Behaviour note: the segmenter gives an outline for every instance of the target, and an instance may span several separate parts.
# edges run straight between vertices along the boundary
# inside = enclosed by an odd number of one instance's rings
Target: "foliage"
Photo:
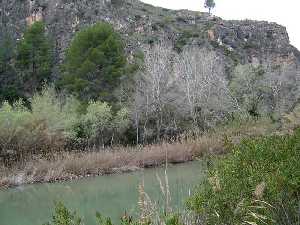
[[[75,128],[78,122],[78,115],[77,111],[78,103],[73,97],[64,97],[58,98],[53,88],[46,88],[39,94],[35,94],[31,100],[30,98],[31,109],[26,108],[21,99],[12,105],[5,101],[0,109],[0,151],[13,150],[18,158],[22,156],[24,160],[27,154],[33,153],[38,154],[45,153],[48,151],[54,151],[63,149],[67,141],[76,137],[76,132]]]
[[[21,97],[20,88],[20,81],[16,71],[12,62],[13,62],[14,55],[13,50],[14,52],[13,44],[10,38],[11,37],[6,37],[1,41],[0,42],[0,102],[6,101],[6,100],[10,102],[11,103],[17,100]]]
[[[60,202],[55,204],[55,211],[53,216],[52,223],[48,223],[43,225],[82,225],[83,223],[82,219],[74,212],[72,212],[68,209]],[[120,224],[123,225],[147,225],[154,224],[151,220],[147,222],[142,222],[144,221],[137,220],[130,216],[126,214],[124,216],[120,218]],[[162,217],[165,218],[158,224],[156,225],[182,225],[181,218],[179,214],[171,214],[167,216]],[[99,225],[114,225],[112,222],[111,218],[107,217],[105,217],[101,214],[98,212],[96,212],[96,224]]]
[[[178,53],[182,52],[182,51],[184,47],[185,46],[186,46],[189,40],[194,37],[195,38],[199,37],[199,33],[194,31],[195,30],[184,29],[186,30],[183,30],[178,38],[175,43],[174,48]]]
[[[214,0],[205,0],[205,5],[204,3],[205,8],[209,8],[209,14],[211,11],[211,9],[215,8],[216,5]]]
[[[47,225],[82,225],[81,218],[77,217],[76,214],[67,209],[62,203],[57,203],[55,206],[55,212],[52,219],[52,223],[44,224]]]
[[[130,124],[129,112],[126,108],[122,108],[114,114],[111,107],[106,102],[92,101],[87,104],[87,108],[85,112],[80,112],[81,103],[73,96],[58,95],[53,87],[49,87],[43,89],[40,93],[36,93],[29,101],[30,105],[30,109],[26,108],[22,100],[17,101],[12,105],[5,101],[0,108],[0,151],[13,150],[18,154],[33,153],[39,154],[68,148],[69,144],[76,145],[74,144],[84,143],[98,146],[106,144],[112,144],[112,142],[121,141],[127,139],[122,137],[127,130]]]
[[[113,141],[114,136],[119,137],[126,131],[130,124],[129,116],[129,112],[126,108],[122,108],[114,115],[112,111],[112,107],[107,104],[109,103],[97,101],[91,101],[87,107],[87,112],[81,116],[81,121],[83,129],[83,133],[85,137],[90,143],[97,146],[106,144],[109,141]]]
[[[111,219],[108,217],[104,218],[98,211],[96,214],[97,224],[100,225],[113,225]],[[130,224],[129,222],[128,225]]]
[[[9,62],[13,55],[13,49],[11,45],[12,44],[9,38],[5,38],[0,44],[0,72],[2,72],[7,69],[5,68],[8,66],[8,62]]]
[[[83,100],[101,100],[112,101],[112,89],[118,86],[121,76],[124,75],[124,71],[126,64],[126,58],[124,52],[124,48],[119,34],[115,32],[111,25],[104,23],[98,23],[79,32],[75,37],[66,53],[66,59],[63,68],[64,73],[63,78],[59,83],[60,86],[67,89],[71,93]]]
[[[51,73],[53,62],[53,58],[52,47],[48,38],[46,35],[46,29],[44,23],[40,22],[36,22],[25,31],[23,39],[18,43],[17,48],[16,64],[22,79],[24,89],[25,87],[25,92],[30,92],[30,94],[37,90],[41,90],[43,83],[49,81]]]
[[[300,223],[300,196],[288,196],[285,194],[280,200],[280,201],[275,204],[272,208],[272,213],[277,224],[275,225],[299,225]],[[296,198],[296,203],[295,201]]]
[[[207,224],[276,224],[276,217],[273,212],[273,207],[280,203],[285,195],[289,196],[291,205],[295,208],[299,203],[299,199],[295,198],[299,193],[300,183],[300,164],[298,163],[300,159],[299,149],[300,139],[300,130],[296,130],[294,135],[288,136],[274,136],[255,139],[245,139],[239,144],[233,147],[232,152],[228,155],[216,161],[215,165],[209,169],[209,177],[189,201],[189,206],[197,213],[206,217]]]
[[[181,221],[180,215],[178,214],[170,214],[172,215],[168,215],[165,220],[165,224],[168,225],[183,225],[183,223]]]
[[[283,115],[283,122],[284,120],[283,127],[286,129],[294,129],[299,127],[300,125],[300,105],[296,105],[292,112],[288,113]]]
[[[23,106],[21,101],[18,102],[17,102],[12,106],[7,102],[3,103],[0,109],[0,152],[2,152],[7,149],[10,149],[12,144],[18,136],[21,140],[22,139],[27,135],[29,131],[26,128],[27,124],[32,120],[32,117],[29,111],[24,107]]]
[[[80,104],[74,97],[62,96],[58,96],[53,87],[43,89],[41,93],[35,94],[31,100],[30,99],[32,116],[38,121],[42,121],[47,128],[49,134],[55,135],[59,134],[64,136],[66,138],[74,138],[76,135],[74,128],[77,125],[79,116],[78,113],[78,109]]]
[[[111,128],[111,124],[112,116],[111,108],[107,103],[97,102],[90,102],[87,108],[87,112],[83,117],[83,124],[85,133],[89,139],[93,139],[95,140],[99,138],[100,135],[100,137],[103,145],[104,141],[104,134]]]
[[[127,128],[128,128],[130,124],[129,111],[127,108],[121,108],[117,113],[113,121],[114,127],[115,128],[117,132],[121,133],[125,132]]]
[[[262,76],[264,72],[261,67],[255,68],[250,65],[237,65],[233,73],[233,76],[230,83],[230,89],[241,105],[245,111],[254,116],[258,116],[260,112],[259,113],[259,108],[262,101],[264,95],[267,91],[266,87],[265,87],[259,82],[262,80]]]

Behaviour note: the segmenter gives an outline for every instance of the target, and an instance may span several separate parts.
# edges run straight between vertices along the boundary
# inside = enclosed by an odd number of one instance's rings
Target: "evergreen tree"
[[[13,43],[9,35],[5,35],[0,41],[0,102],[7,101],[11,103],[15,101],[21,97],[20,88],[19,86],[20,84],[13,62],[14,54],[14,50]]]
[[[51,71],[53,63],[52,47],[48,38],[47,39],[46,31],[44,23],[40,22],[36,22],[25,31],[23,39],[18,43],[17,48],[17,57],[16,61],[19,74],[21,77],[25,93],[32,95],[36,90],[40,90],[45,82],[49,81],[51,75]]]
[[[59,84],[60,88],[64,88],[84,101],[95,100],[113,101],[112,90],[119,85],[120,79],[124,72],[126,64],[126,58],[124,52],[124,48],[120,37],[108,23],[98,23],[79,32],[75,37],[66,53],[66,59],[63,68],[63,77]]]
[[[209,14],[211,14],[211,9],[215,8],[215,4],[216,5],[214,1],[215,0],[205,0],[205,6],[204,4],[205,8],[208,8],[209,10]]]

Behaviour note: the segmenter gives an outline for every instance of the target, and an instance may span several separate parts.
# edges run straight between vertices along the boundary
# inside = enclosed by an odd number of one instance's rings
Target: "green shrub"
[[[97,224],[100,225],[113,225],[111,219],[108,217],[106,217],[106,218],[102,216],[98,211],[96,214]],[[131,225],[130,224],[129,220],[127,225]]]
[[[23,102],[21,100],[11,105],[7,102],[5,102],[0,109],[0,150],[3,152],[13,150],[19,159],[20,157],[25,160],[25,156],[32,153],[39,154],[51,151],[63,150],[69,139],[74,139],[77,135],[75,130],[76,126],[79,122],[79,116],[77,112],[78,103],[73,97],[63,97],[59,98],[56,94],[53,88],[46,88],[39,94],[35,94],[30,101],[31,105],[31,110],[25,107]]]
[[[55,212],[52,219],[52,223],[43,224],[46,225],[82,225],[81,218],[76,216],[76,213],[74,213],[69,210],[61,203],[57,203],[55,206]]]
[[[0,152],[3,152],[7,150],[11,150],[14,148],[12,148],[17,138],[24,139],[31,132],[27,129],[26,128],[28,123],[33,119],[31,114],[28,109],[24,108],[21,101],[18,101],[20,102],[16,102],[12,107],[8,102],[4,102],[0,109]]]
[[[112,26],[106,23],[98,23],[77,33],[66,53],[66,59],[63,68],[63,78],[58,84],[60,87],[65,88],[71,93],[83,100],[87,101],[92,100],[112,101],[113,97],[111,93],[114,88],[118,86],[120,82],[120,78],[124,73],[127,62],[124,52],[124,48],[119,34],[115,32]]]
[[[58,96],[53,88],[46,88],[40,93],[35,94],[31,100],[31,109],[33,117],[36,120],[44,123],[50,135],[61,135],[65,138],[75,138],[76,136],[74,129],[78,123],[79,117],[78,113],[78,109],[80,104],[74,97]]]
[[[288,196],[293,207],[298,206],[300,200],[295,197],[299,194],[300,188],[300,156],[299,152],[300,148],[300,129],[291,136],[275,136],[243,140],[240,144],[233,147],[232,152],[223,158],[217,160],[215,164],[209,171],[209,177],[188,202],[189,207],[199,214],[205,217],[208,224],[276,224],[276,217],[273,212],[273,208],[282,201],[283,196]]]
[[[52,223],[50,222],[43,225],[82,225],[83,223],[82,219],[74,212],[72,212],[68,209],[61,203],[56,203],[52,221]],[[150,220],[146,222],[142,220],[136,219],[135,219],[131,216],[130,216],[125,213],[125,215],[120,218],[120,223],[118,224],[125,225],[152,225],[150,224],[157,225],[182,225],[181,219],[182,219],[180,215],[171,213],[170,215],[166,216],[162,216],[162,220],[158,221],[160,222],[155,222]],[[97,212],[95,218],[96,216],[96,224],[99,225],[114,225],[112,222],[111,218],[107,217],[105,217],[98,212]]]
[[[128,128],[130,124],[129,113],[125,107],[121,109],[114,115],[111,107],[106,102],[102,102],[96,101],[98,102],[91,101],[87,107],[87,112],[81,116],[81,126],[83,129],[84,136],[90,144],[100,146],[98,145],[103,145],[109,142],[112,143],[113,139],[116,139],[124,134]]]
[[[174,45],[174,49],[178,52],[180,53],[187,44],[191,38],[197,38],[201,35],[196,31],[194,31],[192,30],[187,29],[182,31],[179,37],[176,41]]]
[[[117,113],[114,118],[113,121],[113,125],[116,132],[116,133],[121,134],[122,134],[127,130],[130,125],[130,123],[129,112],[127,108],[121,108]]]
[[[264,72],[261,67],[256,68],[251,65],[237,65],[233,72],[233,76],[230,82],[230,89],[241,105],[245,111],[247,111],[250,115],[255,116],[262,114],[260,107],[262,104],[264,99],[264,95],[266,95],[268,91],[266,87],[260,83],[263,77]]]
[[[112,118],[112,113],[111,108],[107,103],[97,102],[90,102],[87,108],[87,112],[86,114],[82,116],[82,120],[84,129],[84,132],[87,138],[94,143],[98,141],[97,145],[102,144],[103,146],[105,142],[111,137],[110,134],[112,123],[111,123],[113,116]]]
[[[166,215],[165,221],[165,225],[183,225],[182,221],[181,223],[181,218],[179,214],[172,214],[167,216]]]
[[[129,111],[125,108],[122,108],[114,114],[111,107],[108,103],[96,102],[92,101],[88,103],[84,112],[80,112],[81,105],[79,101],[75,98],[71,96],[58,95],[52,87],[48,88],[44,88],[41,92],[34,95],[30,100],[30,109],[26,108],[21,100],[11,105],[5,101],[0,108],[0,154],[13,150],[19,159],[25,159],[32,154],[41,154],[69,149],[79,144],[88,144],[82,147],[94,146],[97,147],[125,140],[122,136],[127,130],[130,125]]]

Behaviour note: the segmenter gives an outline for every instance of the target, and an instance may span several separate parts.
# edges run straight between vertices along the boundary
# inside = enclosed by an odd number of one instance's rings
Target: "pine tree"
[[[15,58],[13,43],[10,36],[9,37],[8,32],[7,32],[5,36],[0,40],[0,102],[7,101],[11,103],[22,97],[21,96],[20,85],[20,81],[14,66],[14,56]]]
[[[126,65],[126,58],[124,52],[124,48],[119,34],[115,32],[111,25],[104,23],[98,23],[79,32],[75,37],[66,53],[66,59],[63,68],[63,78],[59,83],[59,87],[67,89],[71,93],[75,95],[80,99],[86,101],[93,100],[112,101],[112,91],[119,84],[121,76],[124,74],[124,69]]]
[[[24,86],[24,90],[29,94],[33,94],[37,90],[41,89],[41,88],[45,82],[49,81],[51,74],[52,67],[53,63],[53,59],[52,48],[49,40],[46,35],[46,31],[44,23],[40,22],[36,22],[32,25],[25,31],[23,39],[18,43],[17,48],[17,54],[16,65]]]

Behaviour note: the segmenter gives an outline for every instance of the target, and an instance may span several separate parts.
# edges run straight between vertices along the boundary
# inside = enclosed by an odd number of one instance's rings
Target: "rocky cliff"
[[[220,85],[210,88],[219,90],[222,83],[231,90],[231,82],[244,68],[236,70],[237,65],[250,65],[256,68],[260,67],[264,70],[256,86],[260,87],[263,83],[272,93],[266,94],[259,90],[259,96],[254,101],[264,99],[262,104],[256,106],[259,110],[268,112],[276,110],[281,113],[292,109],[299,99],[300,69],[300,52],[290,44],[286,28],[277,24],[263,21],[227,21],[220,18],[203,13],[184,10],[175,11],[151,6],[136,0],[2,0],[0,12],[1,18],[0,31],[0,37],[9,32],[16,40],[20,39],[25,28],[35,21],[41,20],[45,22],[49,34],[55,42],[56,64],[58,65],[64,59],[64,53],[76,31],[99,21],[105,21],[112,24],[121,33],[125,42],[129,60],[138,50],[143,50],[149,53],[152,47],[159,43],[160,47],[152,49],[160,50],[172,54],[172,62],[177,59],[182,62],[192,55],[196,64],[200,61],[206,62],[207,56],[213,54],[213,62],[221,66],[217,73],[211,70],[205,73],[217,74],[225,80],[216,79]],[[205,102],[213,102],[214,105],[225,104],[224,98],[216,102],[208,97]],[[224,107],[219,108],[211,107],[208,111],[223,112]],[[171,80],[177,80],[181,77],[178,75],[180,67]],[[235,96],[236,100],[229,100],[233,102],[249,101],[238,99],[242,96]],[[247,80],[237,81],[233,84],[246,84]],[[258,89],[250,89],[246,92],[250,95]],[[181,97],[185,93],[186,88],[182,88]],[[210,92],[208,96],[215,96]],[[194,87],[195,91],[200,87]],[[186,77],[182,82],[187,81]],[[232,93],[241,93],[236,91]]]
[[[183,10],[177,11],[154,7],[140,2],[136,0],[79,0],[2,0],[0,12],[1,18],[1,35],[3,35],[3,31],[12,33],[16,39],[20,38],[26,26],[37,20],[43,20],[47,25],[49,32],[55,41],[57,54],[62,57],[62,52],[66,49],[75,32],[88,25],[93,24],[99,21],[105,21],[113,24],[116,29],[122,32],[127,40],[128,48],[133,48],[142,43],[154,41],[160,39],[170,39],[176,44],[180,45],[191,44],[220,46],[238,56],[244,62],[260,62],[271,58],[276,63],[283,61],[291,61],[299,63],[300,57],[300,52],[290,45],[288,35],[286,29],[278,24],[258,21],[226,21],[214,16],[210,16],[206,13],[195,12]]]

